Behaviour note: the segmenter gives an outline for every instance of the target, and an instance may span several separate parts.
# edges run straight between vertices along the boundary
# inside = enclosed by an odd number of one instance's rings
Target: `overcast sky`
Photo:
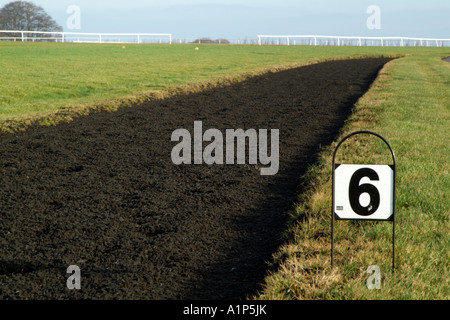
[[[115,32],[172,33],[175,38],[196,38],[201,37],[239,39],[254,39],[259,34],[303,34],[357,36],[400,36],[442,38],[450,38],[450,0],[316,0],[312,1],[296,0],[209,0],[131,0],[125,1],[111,0],[107,1],[87,0],[33,0],[35,4],[43,7],[66,31],[79,32]],[[367,8],[372,5],[378,6],[380,12],[379,27],[370,29],[367,25],[367,21],[375,12],[367,13]],[[75,6],[80,9],[79,25],[76,29],[66,21],[72,16],[67,11],[70,6]],[[0,0],[0,8],[10,2],[10,0]]]

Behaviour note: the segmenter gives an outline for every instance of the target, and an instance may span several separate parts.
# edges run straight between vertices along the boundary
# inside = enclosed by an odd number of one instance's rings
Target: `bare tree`
[[[45,11],[42,7],[38,6],[33,3],[25,1],[15,1],[5,5],[0,11],[0,30],[34,31],[43,31],[58,32],[64,29],[56,23]]]

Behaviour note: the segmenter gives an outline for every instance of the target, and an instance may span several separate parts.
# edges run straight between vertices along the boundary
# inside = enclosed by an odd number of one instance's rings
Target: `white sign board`
[[[394,171],[392,167],[387,165],[336,164],[334,175],[334,188],[333,192],[334,202],[334,212],[338,219],[377,220],[392,220],[394,212]]]

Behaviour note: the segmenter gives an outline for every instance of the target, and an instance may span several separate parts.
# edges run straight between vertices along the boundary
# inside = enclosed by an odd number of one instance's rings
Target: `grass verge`
[[[359,130],[370,130],[379,133],[389,141],[396,154],[397,168],[396,227],[396,269],[392,272],[392,222],[335,221],[335,267],[331,268],[330,258],[331,244],[331,161],[336,143],[323,151],[317,164],[311,167],[304,179],[306,188],[292,214],[292,220],[286,243],[275,256],[273,263],[277,265],[277,271],[266,278],[264,288],[255,299],[418,299],[437,300],[450,298],[449,278],[449,220],[450,206],[449,195],[450,185],[449,168],[450,150],[448,144],[450,140],[449,124],[450,112],[450,63],[441,60],[441,55],[413,56],[394,60],[386,65],[370,89],[357,103],[353,114],[341,132],[339,140],[349,133]],[[349,141],[346,148],[338,153],[348,163],[393,163],[386,148],[382,150],[382,144],[370,142],[364,135]],[[378,265],[381,270],[381,289],[369,290],[367,284],[370,275],[366,272],[370,265]]]

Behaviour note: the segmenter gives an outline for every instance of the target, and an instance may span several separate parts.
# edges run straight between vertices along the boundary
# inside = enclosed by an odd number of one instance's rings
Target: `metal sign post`
[[[396,162],[393,150],[388,142],[379,134],[369,131],[358,131],[348,135],[341,140],[336,147],[333,154],[332,169],[332,218],[331,225],[332,229],[331,238],[331,265],[333,268],[334,262],[334,220],[362,220],[393,221],[392,269],[395,269],[395,202]],[[343,142],[349,138],[358,134],[368,134],[376,136],[380,139],[389,147],[394,164],[386,165],[346,164],[336,164],[335,159],[337,151]]]

